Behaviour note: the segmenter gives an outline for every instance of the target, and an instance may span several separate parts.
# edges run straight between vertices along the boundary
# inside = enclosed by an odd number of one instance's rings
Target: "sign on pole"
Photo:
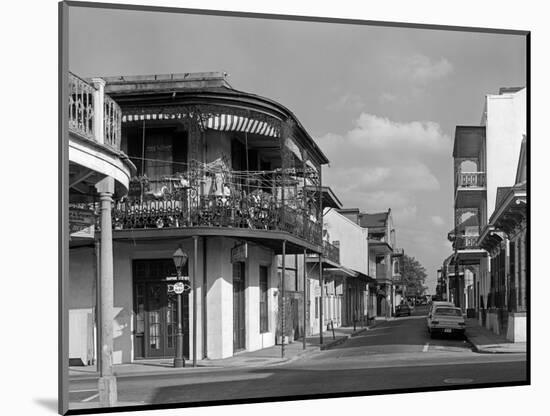
[[[185,286],[183,282],[178,282],[173,285],[173,290],[175,294],[179,294],[178,295],[183,293],[185,289]]]

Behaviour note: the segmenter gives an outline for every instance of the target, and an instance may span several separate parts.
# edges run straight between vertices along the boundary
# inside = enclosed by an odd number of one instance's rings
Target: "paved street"
[[[403,317],[384,322],[332,349],[324,351],[317,351],[283,365],[239,368],[197,368],[178,374],[127,376],[118,377],[119,402],[126,404],[188,402],[302,395],[343,392],[376,391],[391,389],[445,386],[469,384],[521,381],[526,379],[526,354],[482,354],[474,352],[466,340],[454,338],[430,339],[425,327],[425,308],[417,308],[412,317]],[[96,381],[92,378],[71,381],[70,400],[75,407],[90,405],[97,401]]]

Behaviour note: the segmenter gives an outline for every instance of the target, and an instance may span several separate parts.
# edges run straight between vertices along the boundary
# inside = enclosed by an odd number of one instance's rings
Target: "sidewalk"
[[[526,342],[519,342],[515,343],[508,341],[503,335],[498,335],[487,329],[479,325],[478,321],[473,318],[466,318],[466,330],[465,335],[468,340],[473,346],[476,352],[487,353],[526,353]]]
[[[174,374],[190,372],[199,373],[216,369],[279,365],[284,363],[288,363],[314,352],[331,348],[344,342],[349,338],[368,330],[359,326],[355,330],[351,327],[334,328],[334,338],[331,330],[323,333],[323,344],[319,344],[319,335],[314,335],[306,338],[306,346],[304,350],[302,340],[297,340],[284,346],[285,354],[283,359],[281,351],[281,344],[259,350],[237,353],[233,356],[223,359],[207,359],[197,360],[197,367],[192,367],[192,360],[186,360],[186,368],[173,368],[173,359],[161,359],[141,360],[126,364],[113,365],[113,371],[116,377],[130,377],[144,375],[153,375]],[[96,365],[90,366],[77,366],[69,367],[69,376],[71,380],[78,380],[95,378],[99,377]]]

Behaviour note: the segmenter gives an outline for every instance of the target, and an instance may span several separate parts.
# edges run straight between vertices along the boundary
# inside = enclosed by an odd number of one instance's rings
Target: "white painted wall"
[[[188,254],[189,272],[191,277],[193,268],[193,242],[190,238],[179,241],[159,241],[152,243],[138,244],[114,242],[114,285],[113,364],[127,363],[133,360],[133,300],[132,259],[150,259],[171,258],[179,243]],[[230,259],[230,251],[237,240],[221,238],[208,238],[206,247],[207,255],[207,348],[208,358],[225,358],[233,355],[233,304],[232,265]],[[259,246],[249,245],[249,258],[245,266],[246,273],[245,282],[246,346],[247,350],[253,350],[274,345],[277,305],[277,269],[274,255],[271,251]],[[95,307],[95,260],[93,248],[81,248],[70,251],[69,298],[69,310],[85,309],[90,310]],[[203,245],[199,238],[197,258],[197,359],[201,359],[203,355],[202,301],[203,297]],[[268,267],[268,287],[269,333],[259,334],[259,289],[258,285],[260,264]],[[83,335],[86,331],[78,326],[70,330],[69,337],[77,338],[71,341],[75,347],[84,344]],[[193,354],[192,345],[193,324],[192,320],[193,306],[192,294],[189,298],[189,323],[190,327],[189,344],[190,358]]]
[[[486,130],[486,157],[487,205],[487,219],[494,212],[497,187],[514,185],[522,138],[526,133],[526,88],[517,92],[498,95],[486,95],[487,111],[485,120]]]
[[[368,230],[353,222],[341,214],[332,209],[325,209],[324,224],[329,234],[331,243],[336,240],[340,242],[340,263],[345,267],[349,268],[367,275],[369,274],[368,243]]]

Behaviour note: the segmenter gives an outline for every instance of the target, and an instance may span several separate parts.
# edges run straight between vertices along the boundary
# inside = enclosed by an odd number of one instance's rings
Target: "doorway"
[[[173,284],[172,278],[177,275],[172,259],[156,259],[154,260],[133,260],[134,313],[134,355],[135,359],[144,358],[167,358],[175,356],[177,325],[177,297],[173,292],[169,292],[169,285]],[[183,353],[185,357],[189,357],[189,310],[188,293],[184,292],[182,299]],[[183,275],[187,275],[187,264],[182,271]]]
[[[246,348],[245,341],[245,267],[245,262],[234,262],[233,267],[233,346],[234,352],[242,350]]]

